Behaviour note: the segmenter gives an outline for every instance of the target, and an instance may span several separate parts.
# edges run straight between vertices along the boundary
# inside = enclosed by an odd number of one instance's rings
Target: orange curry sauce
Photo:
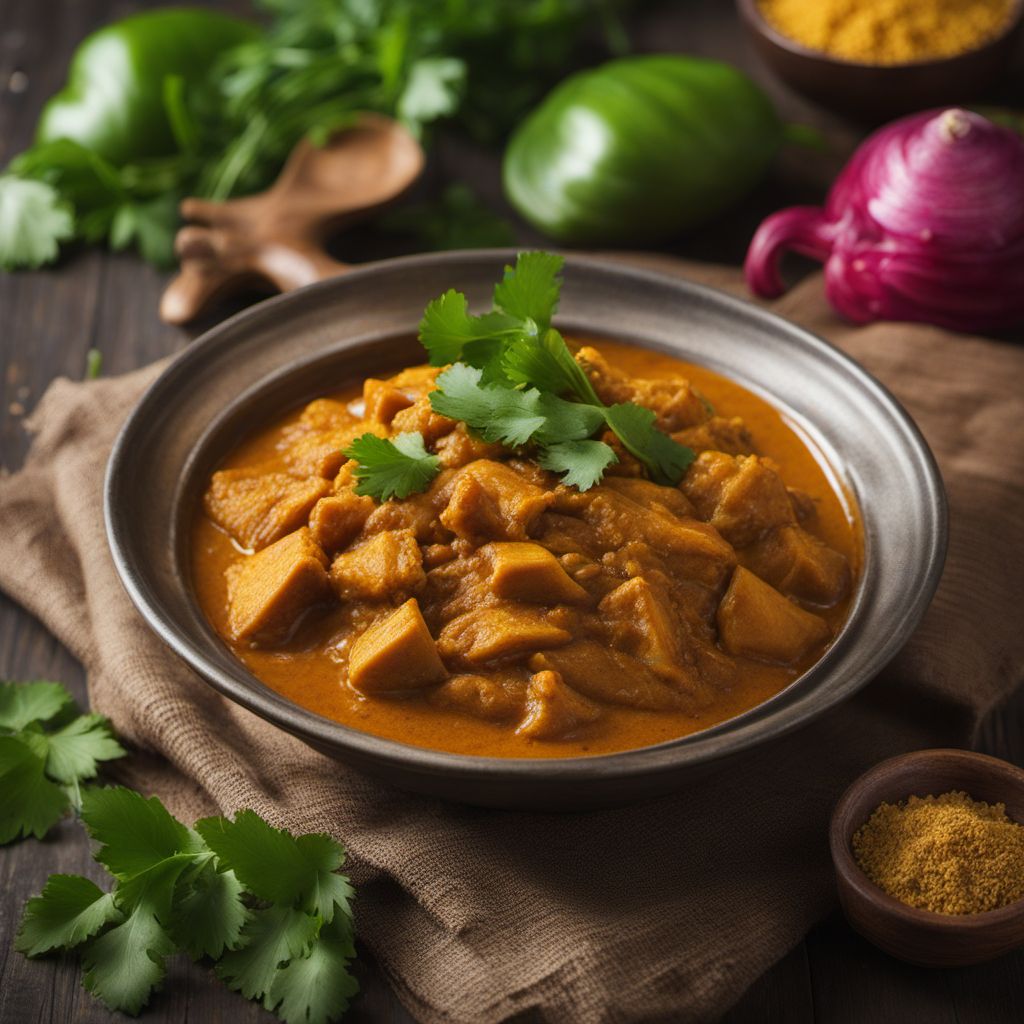
[[[309,617],[285,646],[266,648],[229,640],[226,570],[249,556],[199,508],[195,517],[191,548],[192,579],[199,605],[227,645],[252,673],[287,698],[325,717],[366,732],[420,746],[459,753],[504,757],[567,757],[599,754],[651,745],[688,735],[740,714],[779,693],[822,655],[820,649],[802,663],[783,667],[742,659],[735,683],[718,691],[713,702],[695,713],[676,710],[647,711],[608,705],[599,719],[581,727],[569,738],[540,741],[517,733],[509,723],[490,721],[425,701],[420,694],[365,696],[351,687],[335,652],[337,621],[331,614]],[[807,530],[848,559],[854,581],[847,596],[830,608],[813,608],[827,623],[834,638],[848,614],[862,559],[861,530],[852,499],[836,490],[822,457],[790,421],[766,401],[717,373],[655,352],[613,342],[587,339],[616,369],[633,376],[651,378],[686,376],[710,401],[720,417],[742,416],[758,454],[774,460],[785,483],[813,497],[816,511]],[[280,418],[237,448],[219,468],[228,469],[258,465],[287,469],[279,447],[284,430],[299,419],[301,408]],[[348,403],[361,395],[361,384],[328,397]]]

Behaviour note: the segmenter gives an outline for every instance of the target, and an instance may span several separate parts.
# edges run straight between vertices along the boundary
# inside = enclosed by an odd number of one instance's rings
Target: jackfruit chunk
[[[552,501],[553,495],[530,482],[504,464],[484,459],[470,463],[458,470],[452,479],[447,505],[440,517],[441,523],[459,537],[478,543],[494,540],[527,540],[540,516]]]
[[[307,528],[303,527],[228,569],[226,574],[229,606],[228,628],[233,639],[255,641],[268,645],[285,641],[301,614],[330,595],[330,585],[325,567],[327,559]]]
[[[475,609],[458,616],[445,625],[439,637],[438,646],[443,657],[458,659],[474,666],[496,659],[528,655],[539,650],[563,645],[571,642],[571,634],[566,630],[547,621],[539,611],[511,606],[496,606]]]
[[[796,520],[793,504],[785,485],[772,462],[757,456],[731,456],[707,450],[699,456],[689,469],[680,486],[696,507],[699,517],[713,526],[733,547],[740,548],[755,542],[774,527],[795,524]]]
[[[527,692],[527,710],[524,719],[516,730],[518,734],[541,740],[565,739],[584,725],[600,716],[601,710],[596,704],[569,687],[558,673],[550,670],[542,670],[531,677]]]
[[[358,535],[376,506],[374,500],[366,495],[357,495],[352,489],[344,489],[334,495],[321,498],[314,506],[309,520],[309,524],[315,538],[328,553],[333,553],[347,547]]]
[[[614,621],[628,651],[660,673],[672,675],[682,661],[680,638],[680,626],[666,595],[652,587],[643,577],[636,577],[621,584],[603,598],[598,609],[606,619]]]
[[[254,550],[262,549],[303,525],[316,502],[330,491],[330,483],[320,478],[300,479],[281,472],[261,472],[258,467],[218,471],[214,474],[204,497],[204,509],[207,516],[228,533],[243,547]]]
[[[403,598],[422,587],[426,579],[422,564],[422,556],[412,530],[397,530],[378,533],[356,547],[338,555],[331,566],[330,577],[339,596],[344,600],[385,601],[397,595]]]
[[[751,572],[738,566],[729,587],[718,608],[717,617],[721,646],[730,654],[770,663],[791,664],[825,643],[830,637],[829,627],[823,619],[799,607]]]
[[[453,675],[431,692],[429,698],[431,704],[490,721],[508,721],[521,715],[524,706],[525,682],[522,678],[486,676],[471,674]]]
[[[389,425],[397,413],[413,405],[414,400],[391,382],[368,377],[364,382],[363,394],[365,418],[384,424]]]
[[[505,599],[550,605],[561,603],[585,603],[590,599],[587,591],[572,579],[549,550],[537,544],[526,542],[495,542],[480,549],[490,560],[492,569],[491,586],[494,593]]]
[[[560,649],[544,651],[533,656],[528,663],[533,673],[549,670],[557,672],[571,688],[599,703],[618,705],[644,710],[675,710],[690,705],[687,696],[674,687],[658,679],[634,658],[611,647],[604,646],[594,641],[579,641]]]
[[[349,684],[365,694],[373,694],[416,689],[433,685],[444,680],[448,676],[414,597],[369,627],[352,645],[348,669]]]
[[[849,564],[844,556],[798,526],[784,526],[772,531],[745,551],[745,561],[752,571],[782,592],[821,606],[831,606],[847,594],[850,581]]]

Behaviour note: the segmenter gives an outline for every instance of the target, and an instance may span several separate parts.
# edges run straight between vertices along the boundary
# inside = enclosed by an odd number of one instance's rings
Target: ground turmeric
[[[758,0],[761,13],[778,32],[809,48],[851,61],[873,64],[908,63],[950,56],[976,49],[999,34],[1009,22],[1013,0]]]
[[[1007,817],[1004,804],[989,804],[971,799],[966,793],[955,791],[936,796],[912,797],[898,804],[882,803],[853,837],[853,853],[864,873],[885,892],[909,905],[945,914],[967,914],[992,910],[1024,898],[1024,826]]]

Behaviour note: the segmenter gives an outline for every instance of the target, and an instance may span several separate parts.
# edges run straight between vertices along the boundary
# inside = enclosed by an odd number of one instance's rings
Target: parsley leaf
[[[239,946],[242,930],[250,915],[242,901],[243,887],[232,870],[219,870],[212,859],[178,881],[169,922],[169,930],[178,945],[185,949],[192,958],[197,960],[203,956],[218,959],[225,950]]]
[[[320,922],[316,917],[293,907],[274,904],[268,908],[255,911],[241,933],[241,948],[225,953],[217,965],[217,975],[233,989],[241,992],[246,998],[260,999],[270,991],[280,965],[294,957],[306,955],[319,930]]]
[[[564,264],[564,257],[540,251],[519,253],[514,267],[506,266],[502,281],[497,284],[494,290],[494,306],[519,321],[531,321],[535,327],[533,334],[547,329],[558,305],[561,283],[561,271]]]
[[[464,61],[449,57],[431,57],[418,60],[411,65],[406,85],[397,103],[397,115],[416,132],[420,124],[451,114],[457,109],[465,86],[466,68]]]
[[[418,431],[400,434],[389,440],[367,433],[356,439],[343,451],[346,457],[358,462],[353,474],[358,482],[354,492],[360,495],[370,495],[380,502],[396,496],[401,499],[412,493],[424,491],[440,470],[440,459],[426,451],[422,436]]]
[[[16,736],[0,736],[0,845],[19,837],[32,835],[40,839],[52,828],[68,808],[69,800],[64,791],[45,776],[45,757]]]
[[[28,900],[15,941],[15,949],[31,958],[58,948],[73,948],[99,932],[105,925],[122,920],[123,916],[114,903],[112,893],[105,893],[89,879],[76,875],[55,874],[50,876],[41,894]]]
[[[346,880],[333,873],[345,862],[343,848],[326,834],[311,834],[295,838],[288,830],[275,829],[249,809],[237,813],[234,821],[221,817],[204,819],[196,824],[196,830],[223,865],[231,868],[243,884],[257,896],[275,903],[299,904],[328,921],[333,919],[336,904],[347,915],[352,892]]]
[[[263,1004],[289,1024],[322,1024],[335,1019],[347,1009],[351,999],[358,990],[358,983],[348,970],[348,962],[354,955],[354,947],[349,929],[338,926],[338,920],[324,927],[306,955],[295,957],[277,971]]]
[[[75,705],[66,687],[57,682],[35,681],[23,683],[0,682],[0,730],[20,731],[33,722],[45,723],[66,712]]]
[[[478,316],[471,316],[468,312],[468,301],[463,293],[450,289],[429,303],[419,326],[419,338],[427,351],[431,365],[443,366],[462,358],[464,347],[471,342],[490,341],[514,335],[521,329],[517,320],[504,314],[494,312]]]
[[[79,782],[96,776],[99,762],[123,756],[125,752],[111,734],[108,721],[101,715],[74,716],[75,704],[69,692],[59,683],[39,681],[27,683],[0,683],[0,845],[21,836],[43,837],[69,807],[69,795],[77,807],[80,800]]]
[[[601,402],[584,370],[576,362],[560,334],[551,328],[538,337],[526,337],[507,347],[502,358],[502,367],[507,377],[514,383],[534,386],[554,394],[569,393],[582,402],[600,406]]]
[[[233,988],[261,1002],[288,1024],[324,1024],[338,1019],[359,987],[348,966],[355,955],[350,882],[337,871],[345,862],[345,849],[326,833],[298,835],[271,826],[252,811],[241,810],[234,819],[208,818],[189,829],[171,815],[160,801],[121,787],[87,789],[81,797],[81,819],[98,845],[94,856],[114,877],[114,888],[106,893],[84,876],[52,875],[42,893],[27,902],[15,941],[16,949],[31,958],[57,949],[79,951],[85,987],[111,1009],[137,1014],[166,976],[165,958],[179,950],[215,961],[217,974]],[[16,735],[0,735],[0,823],[42,836],[68,803],[64,791],[43,773],[51,759],[57,775],[75,781],[95,768],[101,751],[112,756],[120,747],[101,716],[90,715],[70,721],[56,732],[45,733],[40,719],[59,722],[73,705],[63,688],[52,684],[0,689],[0,722],[24,726]]]
[[[654,411],[630,402],[613,405],[605,411],[606,422],[630,453],[643,462],[655,482],[669,486],[678,484],[686,470],[696,457],[693,450],[675,441],[655,426],[655,416]]]
[[[123,786],[89,790],[83,799],[82,818],[92,838],[101,844],[94,857],[121,881],[146,871],[165,859],[185,851],[190,845],[189,831],[171,815],[156,797],[146,799],[140,794]]]
[[[485,386],[482,382],[482,370],[461,363],[457,363],[436,378],[437,389],[429,393],[431,406],[439,414],[465,422],[488,441],[502,443],[512,447],[525,445],[545,423],[545,418],[538,410],[539,391],[534,390],[522,391],[499,386]]]
[[[11,270],[20,267],[36,268],[56,260],[61,242],[71,238],[74,232],[74,219],[70,206],[62,199],[54,188],[46,183],[21,179],[11,175],[0,176],[0,269]]]
[[[83,950],[82,960],[85,973],[83,981],[85,988],[100,999],[111,1009],[118,1009],[130,1014],[137,1014],[148,1001],[154,987],[162,981],[165,974],[165,957],[174,951],[174,944],[158,920],[151,906],[144,903],[136,907],[124,921],[87,943]]]
[[[109,722],[104,716],[96,714],[86,714],[75,719],[57,731],[45,735],[46,751],[46,775],[59,782],[70,785],[97,776],[98,762],[116,759],[125,755],[125,751],[111,733]]]
[[[551,471],[563,473],[562,483],[568,486],[575,486],[582,491],[586,491],[600,482],[607,467],[619,461],[612,447],[603,442],[595,440],[575,440],[556,443],[542,450],[537,461],[542,467]]]

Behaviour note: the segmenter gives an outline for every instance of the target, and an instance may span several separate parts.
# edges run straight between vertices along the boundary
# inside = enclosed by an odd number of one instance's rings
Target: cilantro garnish
[[[233,818],[208,818],[189,829],[169,814],[160,801],[124,788],[91,788],[82,794],[81,818],[99,847],[95,856],[114,878],[109,893],[82,876],[52,875],[40,895],[28,901],[14,945],[30,958],[58,950],[75,950],[82,960],[85,987],[112,1009],[137,1014],[166,975],[166,958],[180,950],[195,958],[214,959],[217,976],[248,998],[257,999],[288,1024],[326,1024],[341,1017],[359,986],[348,969],[355,954],[351,910],[352,890],[346,877],[337,873],[346,858],[342,846],[325,834],[299,835],[270,826],[252,811],[242,810]]]
[[[61,242],[70,239],[74,232],[74,218],[70,206],[51,185],[40,181],[23,180],[12,175],[0,176],[0,269],[11,271],[20,267],[35,268],[55,260]]]
[[[99,762],[120,758],[126,753],[112,734],[107,719],[97,714],[78,715],[71,694],[59,682],[0,683],[0,843],[6,843],[21,836],[42,838],[70,807],[80,803],[80,783],[96,777]]]
[[[404,498],[413,493],[423,491],[440,470],[440,459],[426,451],[422,435],[418,432],[401,433],[390,441],[368,433],[354,440],[344,451],[345,456],[358,462],[354,474],[358,482],[355,491],[361,495],[371,495],[380,502],[393,497]]]
[[[546,252],[521,253],[494,289],[492,312],[471,316],[466,295],[451,288],[427,305],[418,333],[432,365],[450,367],[438,376],[429,401],[437,413],[463,422],[484,439],[514,448],[535,445],[540,466],[561,474],[563,483],[585,491],[599,482],[607,468],[619,460],[611,446],[593,436],[606,426],[659,484],[676,485],[696,454],[656,428],[654,412],[631,402],[605,407],[559,332],[551,326],[560,295],[563,258]],[[344,453],[359,462],[357,492],[384,499],[393,495],[404,497],[427,486],[440,467],[424,449],[420,435],[402,435],[391,442],[365,434]],[[403,437],[416,437],[416,447],[402,446]]]

